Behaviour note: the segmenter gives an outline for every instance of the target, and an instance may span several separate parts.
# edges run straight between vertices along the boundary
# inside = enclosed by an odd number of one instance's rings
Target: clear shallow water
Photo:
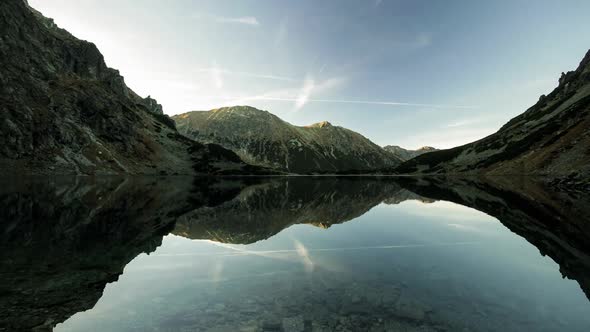
[[[585,331],[590,327],[590,304],[575,281],[563,280],[556,262],[540,255],[538,249],[507,229],[495,219],[478,211],[448,202],[425,203],[408,201],[398,205],[381,204],[357,219],[325,229],[309,225],[294,225],[267,240],[248,245],[222,244],[204,240],[193,241],[172,235],[165,238],[161,247],[150,255],[140,255],[127,266],[119,281],[106,287],[104,295],[93,310],[78,314],[57,327],[56,331],[131,331],[214,330],[223,331],[278,330],[281,326],[286,330],[357,330],[411,328],[422,326],[424,330]]]
[[[590,303],[587,299],[589,274],[587,195],[551,192],[536,185],[520,183],[517,188],[466,181],[447,183],[394,179],[336,179],[296,178],[291,179],[202,181],[168,180],[115,180],[5,185],[0,192],[3,225],[0,283],[0,309],[8,314],[0,320],[0,331],[40,329],[59,331],[588,331],[590,327]]]

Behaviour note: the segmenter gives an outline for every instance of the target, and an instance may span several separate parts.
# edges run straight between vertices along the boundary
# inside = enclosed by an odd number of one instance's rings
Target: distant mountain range
[[[0,172],[5,174],[185,174],[189,175],[295,173],[344,174],[348,173],[411,174],[509,174],[550,175],[559,186],[590,187],[590,52],[584,57],[577,70],[562,74],[557,88],[547,96],[543,95],[535,105],[521,115],[511,120],[496,133],[475,142],[451,149],[438,151],[429,147],[413,151],[394,146],[380,147],[359,133],[324,122],[305,127],[294,126],[267,112],[244,106],[224,108],[206,112],[192,112],[175,116],[174,121],[163,113],[162,107],[155,99],[140,97],[127,87],[119,72],[106,66],[103,57],[94,44],[78,39],[32,8],[23,0],[5,0],[0,3],[1,26],[0,71]]]
[[[438,149],[429,146],[425,146],[420,148],[416,150],[409,150],[396,146],[389,145],[384,147],[384,150],[393,154],[400,159],[404,161],[407,161],[416,157],[424,154],[429,152],[438,151]]]
[[[436,174],[461,173],[474,173],[500,175],[513,174],[564,176],[572,176],[572,182],[586,181],[587,185],[590,174],[590,50],[581,62],[577,70],[562,74],[557,88],[548,95],[541,96],[538,102],[524,113],[511,120],[497,132],[478,141],[451,149],[425,154],[409,161],[397,168],[397,173]]]
[[[243,160],[249,163],[295,173],[345,173],[372,172],[392,169],[406,160],[386,151],[362,135],[350,130],[333,125],[326,121],[303,127],[295,126],[268,112],[245,106],[236,106],[207,111],[197,111],[178,115],[173,117],[179,132],[194,140],[201,142],[218,144],[237,153]]]

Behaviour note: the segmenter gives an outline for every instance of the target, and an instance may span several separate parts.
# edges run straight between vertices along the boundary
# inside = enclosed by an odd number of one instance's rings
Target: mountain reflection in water
[[[580,192],[554,192],[531,180],[506,178],[482,179],[322,177],[183,179],[113,178],[13,181],[3,180],[0,189],[0,313],[0,331],[80,331],[85,330],[142,331],[146,330],[279,331],[369,330],[374,331],[477,331],[560,330],[583,331],[590,327],[589,304],[583,293],[590,297],[590,195]],[[555,279],[556,268],[538,255],[538,251],[556,262],[562,275],[579,283]]]

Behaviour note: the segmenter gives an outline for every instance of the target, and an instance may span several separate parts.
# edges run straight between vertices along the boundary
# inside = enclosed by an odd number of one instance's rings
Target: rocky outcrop
[[[401,161],[358,133],[333,125],[326,121],[304,127],[300,127],[289,124],[271,113],[250,107],[241,106],[224,108],[202,112],[192,112],[174,116],[179,132],[198,141],[218,144],[237,153],[242,159],[249,163],[295,173],[341,173],[376,172],[399,165]]]
[[[590,51],[580,64],[577,70],[563,74],[559,80],[559,86],[547,96],[543,95],[535,105],[503,126],[498,132],[473,143],[451,149],[425,154],[403,164],[395,170],[399,173],[426,173],[430,174],[453,173],[482,173],[495,175],[522,174],[549,175],[553,177],[565,177],[576,171],[587,179],[590,175]]]
[[[382,148],[386,151],[391,153],[403,161],[407,161],[423,154],[430,152],[438,151],[438,149],[432,147],[426,146],[420,148],[416,150],[408,150],[398,146],[389,145]]]
[[[0,172],[26,174],[110,174],[124,173],[139,174],[194,174],[196,170],[224,169],[228,164],[233,171],[247,166],[234,157],[220,159],[232,153],[211,155],[210,150],[220,150],[190,141],[177,133],[173,120],[163,114],[162,106],[150,97],[143,99],[129,89],[119,72],[107,66],[102,55],[94,44],[76,38],[21,0],[5,0],[0,3],[0,129]],[[201,164],[205,159],[209,165]]]

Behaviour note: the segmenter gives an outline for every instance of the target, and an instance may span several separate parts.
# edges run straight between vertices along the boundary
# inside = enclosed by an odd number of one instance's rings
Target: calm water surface
[[[503,221],[476,209],[439,198],[453,195],[441,193],[439,185],[430,198],[413,192],[396,183],[372,180],[329,180],[291,179],[252,184],[212,184],[198,199],[213,195],[219,198],[194,209],[174,210],[158,194],[161,205],[179,214],[151,254],[141,253],[125,265],[121,275],[105,284],[104,291],[95,304],[71,313],[64,322],[54,322],[56,331],[588,331],[590,327],[590,303],[582,288],[584,281],[563,278],[559,265],[545,251],[571,265],[569,249],[575,240],[559,239],[537,223],[543,215],[537,214],[550,203],[535,211],[516,201],[523,210],[508,209],[515,200],[482,190],[462,193],[463,203],[478,202],[485,212],[496,211]],[[150,218],[147,211],[131,216],[119,215],[127,209],[145,210],[145,202],[135,207],[124,205],[103,218]],[[73,294],[96,284],[86,276],[82,276]],[[549,249],[552,242],[564,244],[565,249]],[[93,195],[93,201],[106,199],[104,195]],[[476,186],[463,183],[453,188]]]

